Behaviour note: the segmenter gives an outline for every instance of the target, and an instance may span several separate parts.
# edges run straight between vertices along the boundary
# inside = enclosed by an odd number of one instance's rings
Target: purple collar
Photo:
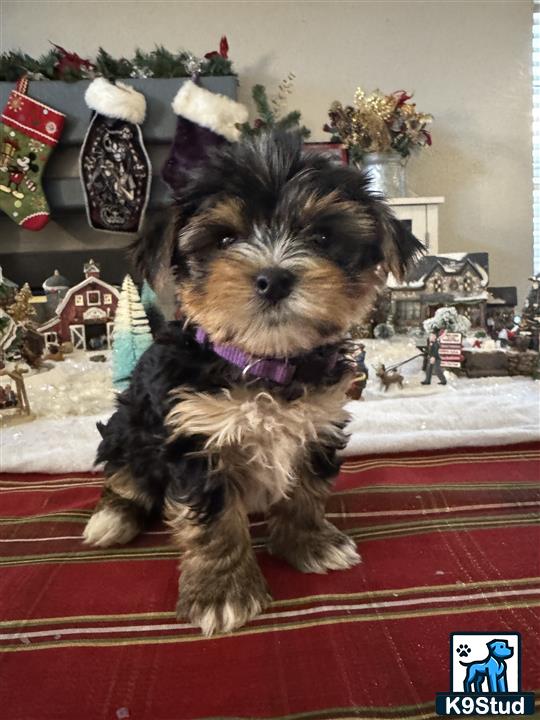
[[[282,385],[288,385],[292,380],[298,366],[293,360],[278,358],[257,357],[246,353],[230,345],[217,344],[210,341],[207,334],[202,328],[198,327],[195,334],[196,341],[201,345],[208,345],[216,354],[242,370],[243,375],[248,374],[259,378],[271,380]],[[332,370],[337,363],[338,352],[333,352],[327,359],[326,370]]]

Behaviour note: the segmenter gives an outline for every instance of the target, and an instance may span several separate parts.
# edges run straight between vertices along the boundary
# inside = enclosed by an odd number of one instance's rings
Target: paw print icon
[[[456,651],[459,657],[468,657],[471,651],[471,648],[466,644],[460,644],[456,649]]]

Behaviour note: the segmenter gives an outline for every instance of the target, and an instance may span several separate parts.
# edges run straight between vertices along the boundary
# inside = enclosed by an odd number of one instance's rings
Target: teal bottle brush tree
[[[112,359],[113,385],[118,391],[122,391],[128,386],[131,375],[139,359],[153,341],[149,320],[144,308],[137,288],[130,275],[126,275],[123,281],[115,318],[113,337],[113,352]]]

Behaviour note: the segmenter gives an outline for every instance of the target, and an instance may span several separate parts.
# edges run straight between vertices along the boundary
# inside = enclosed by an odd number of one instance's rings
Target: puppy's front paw
[[[186,566],[182,571],[180,582],[180,594],[176,610],[178,619],[188,618],[192,624],[199,626],[206,637],[216,633],[229,632],[242,626],[262,612],[272,601],[260,569],[256,565],[248,569],[235,571],[228,574],[195,571]]]
[[[117,544],[124,544],[128,542],[136,536],[140,529],[134,518],[130,517],[128,513],[118,511],[113,508],[105,507],[94,512],[87,524],[83,532],[83,543],[100,547],[106,547]]]
[[[329,570],[341,570],[350,568],[361,562],[361,558],[357,551],[355,542],[327,521],[324,526],[317,530],[301,531],[279,535],[279,540],[273,538],[270,542],[269,549],[270,553],[281,557],[288,561],[292,566],[303,572],[324,574]]]

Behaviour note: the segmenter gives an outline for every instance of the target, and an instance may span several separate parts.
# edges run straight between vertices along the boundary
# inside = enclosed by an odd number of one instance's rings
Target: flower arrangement
[[[360,161],[366,153],[395,151],[405,158],[416,148],[432,144],[431,136],[427,128],[432,121],[432,115],[417,111],[415,103],[409,102],[413,96],[402,90],[386,95],[377,89],[369,95],[359,87],[356,91],[353,105],[344,106],[338,101],[333,102],[329,110],[329,123],[324,125],[323,130],[332,133],[332,141],[342,143],[348,148],[353,161]]]

